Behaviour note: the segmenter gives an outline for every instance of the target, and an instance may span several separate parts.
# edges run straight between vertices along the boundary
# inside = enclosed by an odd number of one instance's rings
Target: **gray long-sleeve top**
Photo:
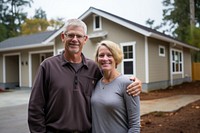
[[[123,75],[121,75],[109,83],[108,84],[102,83],[101,79],[97,84],[95,89],[93,92],[91,100],[92,110],[92,133],[139,133],[140,131],[140,103],[139,96],[129,96],[126,91],[126,87],[132,82],[129,78]]]

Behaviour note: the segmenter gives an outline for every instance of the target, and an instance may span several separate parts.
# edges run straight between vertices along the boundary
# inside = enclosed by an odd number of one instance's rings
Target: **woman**
[[[127,77],[118,72],[116,68],[121,62],[123,57],[123,53],[117,44],[111,41],[106,40],[101,42],[100,42],[97,48],[95,56],[95,60],[103,72],[103,76],[101,80],[99,80],[93,92],[91,100],[92,108],[92,133],[140,133],[140,103],[139,96],[129,96],[126,92],[126,88],[132,81]]]

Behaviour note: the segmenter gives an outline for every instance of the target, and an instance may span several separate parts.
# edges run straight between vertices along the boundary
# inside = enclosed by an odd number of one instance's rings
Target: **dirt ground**
[[[141,117],[141,133],[200,133],[200,100],[183,107],[175,112],[154,112],[150,114],[145,115]],[[154,91],[147,93],[141,93],[140,96],[141,100],[147,100],[160,98],[167,97],[175,95],[184,94],[195,94],[193,95],[199,94],[200,96],[200,81],[195,81],[197,82],[187,83],[183,83],[183,84],[172,87],[162,90]],[[2,88],[0,88],[0,92],[2,92]]]
[[[154,112],[150,114],[145,115],[141,117],[141,133],[200,133],[200,100],[197,101],[186,106],[174,112]],[[144,93],[140,94],[141,100],[147,100],[161,98],[175,95],[186,94],[199,94],[200,96],[200,81],[195,81],[197,82],[187,83],[183,83],[183,84],[168,88],[166,90],[162,90],[154,91],[148,93]]]

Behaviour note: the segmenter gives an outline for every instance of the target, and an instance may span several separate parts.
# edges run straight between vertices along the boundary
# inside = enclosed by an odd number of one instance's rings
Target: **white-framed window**
[[[163,46],[159,45],[159,56],[165,57],[165,46]]]
[[[135,75],[136,68],[135,67],[135,42],[129,42],[127,43],[121,43],[121,47],[124,55],[124,59],[122,61],[122,73],[125,75],[130,76]]]
[[[97,15],[94,15],[93,18],[93,30],[96,31],[103,29],[102,28],[102,24],[101,17]]]
[[[183,52],[179,50],[174,49],[173,48],[171,52],[172,60],[172,72],[175,73],[182,73],[183,71]]]

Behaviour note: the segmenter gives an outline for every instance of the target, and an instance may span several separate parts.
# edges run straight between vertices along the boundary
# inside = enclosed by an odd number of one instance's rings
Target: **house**
[[[87,23],[88,29],[88,33],[89,39],[87,43],[84,47],[83,52],[88,58],[94,59],[94,53],[97,43],[102,40],[105,39],[111,40],[119,44],[124,53],[124,59],[117,69],[122,73],[128,76],[132,76],[133,75],[139,78],[143,84],[143,91],[147,92],[152,90],[164,88],[185,82],[189,82],[192,81],[191,54],[192,51],[199,51],[199,48],[194,47],[164,34],[120,17],[102,10],[91,7],[78,18]],[[5,88],[20,87],[32,87],[33,81],[39,65],[45,58],[58,54],[64,49],[60,37],[63,28],[59,29],[60,30],[51,31],[30,35],[11,38],[0,43],[0,86]]]

